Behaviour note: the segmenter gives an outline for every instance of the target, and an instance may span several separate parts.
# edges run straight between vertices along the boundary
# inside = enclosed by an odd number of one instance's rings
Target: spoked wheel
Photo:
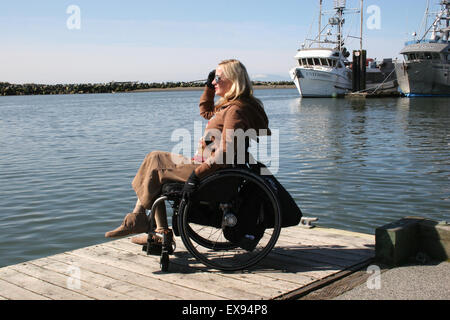
[[[234,244],[227,240],[219,241],[219,239],[211,236],[211,227],[198,225],[192,225],[196,231],[192,229],[190,224],[186,225],[188,235],[189,235],[190,239],[197,243],[197,244],[209,249],[217,251],[224,250],[228,250],[236,248],[236,244]],[[210,238],[212,237],[212,241]]]
[[[192,255],[207,266],[224,271],[234,271],[248,268],[256,264],[270,252],[278,239],[281,228],[281,216],[278,202],[273,190],[262,178],[245,170],[239,169],[224,169],[202,180],[194,197],[187,202],[181,201],[178,219],[180,235],[185,246]]]

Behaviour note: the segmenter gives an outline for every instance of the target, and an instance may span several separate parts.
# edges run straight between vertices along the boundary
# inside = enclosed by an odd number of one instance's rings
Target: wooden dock
[[[298,226],[283,229],[275,248],[264,260],[250,270],[234,273],[226,273],[208,269],[193,258],[185,249],[180,238],[176,238],[177,244],[175,255],[171,256],[169,273],[160,272],[159,257],[146,255],[138,245],[132,244],[128,238],[108,242],[6,267],[0,269],[0,299],[41,300],[88,300],[92,299],[109,300],[218,300],[229,299],[234,300],[287,299],[297,297],[299,293],[313,290],[347,274],[359,266],[369,263],[374,256],[374,247],[375,237],[371,235],[318,227],[309,229]]]

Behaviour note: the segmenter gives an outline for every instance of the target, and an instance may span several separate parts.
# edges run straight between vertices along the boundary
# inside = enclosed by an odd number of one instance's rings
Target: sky
[[[42,0],[38,1],[22,0],[0,0],[0,82],[53,84],[60,83],[104,83],[112,81],[135,81],[146,82],[191,81],[202,79],[224,59],[235,58],[243,62],[253,80],[289,80],[288,72],[295,64],[294,55],[306,38],[315,37],[318,27],[319,0],[230,0],[226,1],[180,0],[121,0]],[[419,32],[426,6],[426,0],[364,0],[364,44],[368,57],[380,59],[400,57],[398,53],[414,31]],[[359,14],[347,14],[344,31],[359,35]],[[345,46],[350,50],[359,49],[359,40],[349,38]],[[359,8],[360,0],[347,0],[347,8]],[[331,9],[333,1],[324,0],[325,9]],[[379,8],[379,15],[373,9]]]

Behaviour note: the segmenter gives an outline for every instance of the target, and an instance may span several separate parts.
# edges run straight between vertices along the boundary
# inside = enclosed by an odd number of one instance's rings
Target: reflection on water
[[[448,99],[294,99],[289,104],[291,126],[296,134],[290,136],[290,142],[279,148],[291,156],[288,168],[299,168],[294,176],[287,171],[283,172],[285,179],[307,215],[319,217],[322,222],[334,227],[373,233],[375,228],[387,222],[409,215],[425,216],[439,220],[448,219],[450,215],[449,192],[449,183],[450,162],[448,129],[450,124]]]
[[[103,233],[117,226],[134,205],[135,195],[131,187],[131,181],[145,155],[152,150],[171,150],[177,142],[170,141],[174,129],[184,128],[192,132],[194,121],[200,121],[197,105],[201,92],[171,92],[64,96],[0,97],[0,205],[0,266],[11,264],[106,241]],[[408,215],[424,216],[437,220],[450,219],[450,160],[449,135],[450,119],[448,99],[300,99],[294,90],[257,90],[256,94],[263,101],[270,120],[270,128],[279,130],[280,163],[277,177],[293,196],[306,216],[319,217],[319,225],[369,233],[373,233],[375,228]]]

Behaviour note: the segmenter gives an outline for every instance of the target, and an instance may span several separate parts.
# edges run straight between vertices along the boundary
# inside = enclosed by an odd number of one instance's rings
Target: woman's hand
[[[206,84],[209,88],[214,89],[214,85],[211,83],[214,81],[216,70],[214,70],[210,72],[207,79]]]
[[[200,180],[195,173],[195,171],[194,170],[186,182],[184,186],[182,191],[183,195],[183,198],[185,198],[189,199],[193,193],[197,190]]]

